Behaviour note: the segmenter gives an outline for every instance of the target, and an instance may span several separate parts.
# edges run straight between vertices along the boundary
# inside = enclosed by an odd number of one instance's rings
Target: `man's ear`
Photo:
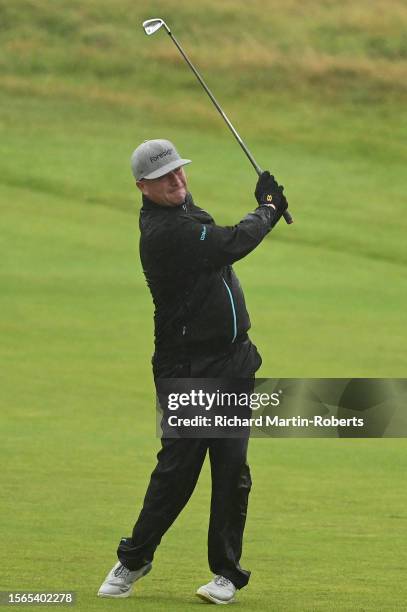
[[[139,190],[144,194],[145,192],[145,184],[141,179],[140,181],[136,180],[136,184]]]

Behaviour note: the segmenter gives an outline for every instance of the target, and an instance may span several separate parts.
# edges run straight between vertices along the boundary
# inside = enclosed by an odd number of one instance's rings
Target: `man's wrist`
[[[269,203],[265,204],[263,203],[259,205],[257,210],[264,211],[262,216],[267,218],[267,220],[270,230],[277,224],[283,213],[275,204]]]

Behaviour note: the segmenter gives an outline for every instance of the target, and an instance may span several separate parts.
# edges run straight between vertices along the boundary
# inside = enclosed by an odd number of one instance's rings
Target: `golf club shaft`
[[[248,158],[259,176],[261,175],[263,171],[257,163],[253,156],[250,152],[242,139],[222,109],[212,93],[193,64],[192,63],[175,37],[172,33],[169,28],[166,28],[167,32],[178,49],[203,87],[217,109],[233,134]],[[293,223],[293,219],[287,209],[283,214],[285,220],[287,224]]]

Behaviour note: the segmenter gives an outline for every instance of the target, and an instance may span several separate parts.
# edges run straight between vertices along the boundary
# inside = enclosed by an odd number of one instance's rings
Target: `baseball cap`
[[[167,173],[191,162],[189,159],[182,159],[178,153],[174,145],[170,141],[162,139],[147,140],[137,147],[134,151],[131,158],[131,165],[133,174],[136,180],[144,179],[153,179],[162,177]]]

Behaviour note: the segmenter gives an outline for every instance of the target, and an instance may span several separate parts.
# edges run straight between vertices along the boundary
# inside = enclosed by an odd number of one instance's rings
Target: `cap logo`
[[[149,160],[153,163],[157,161],[158,159],[171,154],[173,153],[173,149],[172,148],[166,149],[168,150],[163,151],[155,156],[151,156]]]

